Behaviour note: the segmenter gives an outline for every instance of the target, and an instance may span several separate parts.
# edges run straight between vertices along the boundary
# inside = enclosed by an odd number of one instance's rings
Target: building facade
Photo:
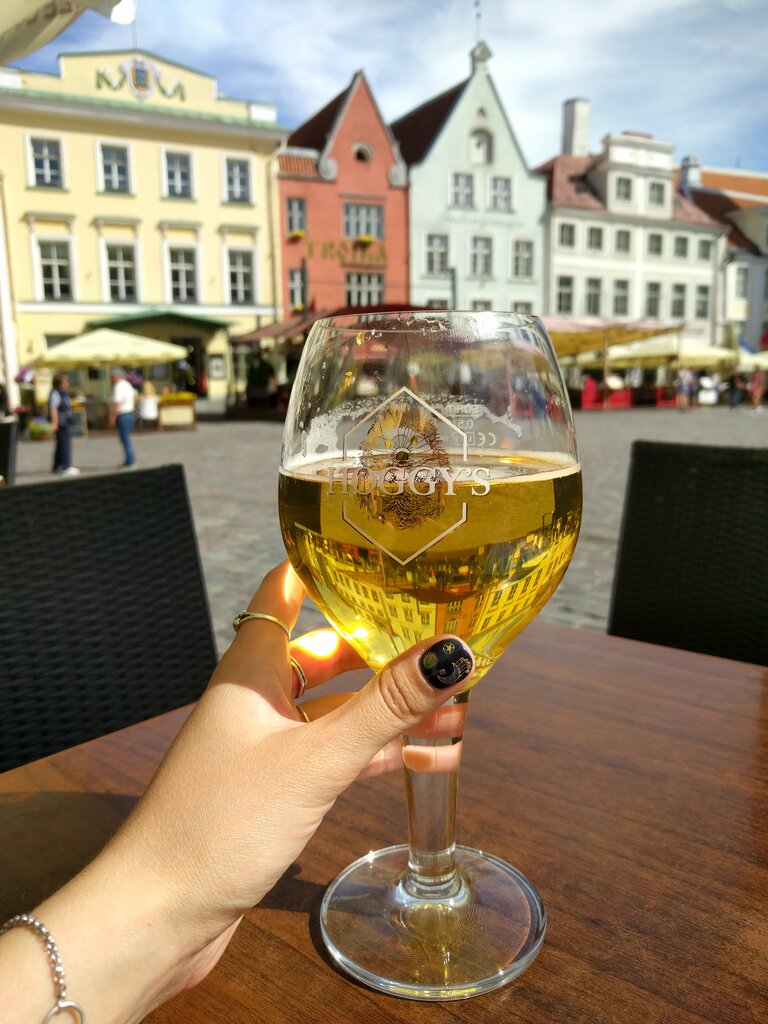
[[[184,381],[170,380],[216,398],[226,395],[229,371],[228,333],[245,330],[279,314],[281,301],[276,264],[278,221],[276,151],[288,133],[277,125],[274,106],[218,96],[215,78],[143,52],[71,53],[60,58],[58,76],[0,68],[0,178],[3,232],[0,238],[0,325],[7,378],[55,344],[97,326],[109,326],[187,345],[189,356]],[[87,373],[77,382],[87,388]]]
[[[720,264],[725,246],[723,226],[694,204],[677,186],[673,146],[644,134],[628,132],[607,135],[598,154],[588,153],[589,101],[575,98],[564,103],[562,153],[538,168],[548,181],[547,245],[548,267],[545,307],[547,313],[578,317],[602,317],[618,320],[685,322],[683,337],[714,344],[723,341],[717,312],[720,299]]]
[[[408,304],[407,173],[396,144],[380,113],[364,73],[356,72],[349,86],[314,116],[293,131],[279,160],[280,223],[282,244],[282,301],[287,312],[332,310],[347,306]]]
[[[721,305],[718,314],[726,336],[730,343],[751,351],[768,350],[768,174],[734,169],[703,168],[695,156],[683,159],[680,171],[680,187],[684,194],[699,208],[718,221],[727,231],[727,246],[722,265]]]
[[[485,43],[478,43],[471,53],[471,77],[394,121],[391,126],[410,171],[410,291],[413,304],[456,309],[494,309],[541,313],[544,294],[544,228],[546,197],[544,180],[530,172],[488,70],[490,51]]]

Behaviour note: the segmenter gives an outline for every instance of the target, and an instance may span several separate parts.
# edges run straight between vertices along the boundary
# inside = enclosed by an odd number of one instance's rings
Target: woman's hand
[[[289,646],[285,632],[274,621],[245,620],[217,668],[206,691],[168,751],[143,798],[112,841],[91,866],[37,912],[59,942],[66,965],[69,956],[62,938],[73,925],[71,913],[62,917],[62,897],[92,920],[95,915],[125,938],[124,971],[109,978],[106,1021],[136,1021],[156,1005],[205,976],[223,952],[243,913],[259,902],[301,852],[336,799],[358,776],[402,766],[402,734],[420,724],[465,684],[474,664],[468,649],[456,639],[448,670],[422,668],[421,657],[437,640],[420,643],[391,662],[360,691],[319,719],[305,722],[292,701],[299,684],[289,656],[297,657],[312,689],[346,669],[362,667],[358,654],[340,640],[325,654],[317,654],[317,644],[300,639]],[[304,594],[302,585],[287,562],[268,573],[248,609],[277,617],[293,628]],[[83,936],[82,929],[76,932],[90,962],[86,973],[69,963],[70,989],[88,1010],[87,989],[98,973],[98,934]],[[115,992],[132,983],[139,988],[124,1005],[115,1003]],[[99,988],[89,996],[93,1013],[97,1014]],[[443,689],[445,677],[457,680]],[[113,961],[119,951],[107,948]]]

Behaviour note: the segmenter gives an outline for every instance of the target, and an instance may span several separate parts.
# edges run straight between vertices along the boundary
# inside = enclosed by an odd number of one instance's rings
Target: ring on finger
[[[291,656],[290,658],[290,662],[297,675],[299,683],[299,690],[294,699],[300,699],[304,694],[308,685],[308,681],[305,673],[301,665],[295,657]]]

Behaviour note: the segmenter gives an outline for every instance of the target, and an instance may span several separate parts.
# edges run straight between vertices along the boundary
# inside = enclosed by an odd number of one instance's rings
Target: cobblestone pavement
[[[140,466],[148,468],[178,461],[185,466],[219,651],[230,643],[232,615],[243,607],[266,570],[284,557],[277,517],[276,490],[282,426],[276,422],[200,422],[196,431],[136,434],[135,446]],[[698,409],[682,414],[672,410],[642,409],[576,413],[576,427],[584,478],[584,515],[580,540],[565,580],[540,617],[579,628],[605,631],[631,442],[635,438],[762,447],[768,445],[768,417],[718,407]],[[122,455],[116,435],[102,432],[74,442],[75,464],[86,474],[114,471]],[[21,485],[52,479],[49,469],[53,452],[51,442],[24,442],[19,445],[17,483]],[[321,623],[318,612],[307,606],[298,625],[305,630]],[[137,552],[137,572],[141,565],[141,552]],[[70,486],[70,481],[62,478],[60,486]]]

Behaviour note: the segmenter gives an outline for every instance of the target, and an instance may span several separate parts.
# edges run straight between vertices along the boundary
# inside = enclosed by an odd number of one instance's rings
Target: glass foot
[[[456,846],[458,877],[450,895],[426,899],[407,891],[408,845],[399,845],[368,854],[345,869],[328,887],[321,906],[321,932],[331,956],[346,972],[370,987],[405,998],[428,1000],[462,999],[488,992],[509,982],[527,968],[541,949],[546,929],[546,915],[538,893],[522,874],[503,860],[467,847]]]

